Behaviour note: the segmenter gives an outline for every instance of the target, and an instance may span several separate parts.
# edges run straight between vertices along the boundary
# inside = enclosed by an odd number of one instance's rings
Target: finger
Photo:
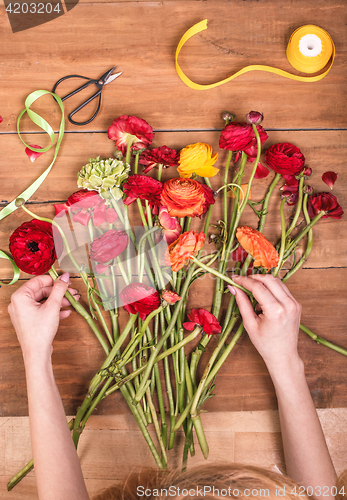
[[[241,314],[245,327],[248,332],[254,330],[258,325],[258,318],[253,309],[251,302],[246,293],[239,289],[235,289],[235,298]]]
[[[253,275],[252,279],[254,279],[262,283],[272,294],[276,299],[284,305],[290,300],[295,299],[291,295],[288,290],[279,278],[275,278],[273,275],[269,274],[266,275],[258,274],[257,275]]]
[[[53,289],[53,286],[48,286],[41,288],[35,295],[35,300],[38,302],[49,297],[50,294]],[[78,290],[77,289],[69,288],[68,289],[73,296],[75,296],[78,294]]]
[[[65,319],[70,316],[70,315],[72,311],[70,310],[63,310],[65,311],[60,311],[59,316],[60,319]]]
[[[278,305],[278,301],[274,295],[271,292],[262,282],[255,278],[256,275],[252,275],[252,277],[238,276],[233,276],[233,278],[237,284],[241,285],[252,293],[255,298],[260,305],[265,315],[265,311],[270,309],[273,306]],[[241,290],[237,289],[237,293]]]
[[[15,296],[20,295],[35,300],[35,295],[43,288],[48,287],[53,285],[53,279],[48,275],[40,275],[33,278],[29,280],[20,288],[12,295]]]
[[[55,280],[54,285],[50,294],[47,300],[44,305],[44,307],[50,307],[60,309],[64,295],[67,290],[69,281],[69,273],[65,273]]]

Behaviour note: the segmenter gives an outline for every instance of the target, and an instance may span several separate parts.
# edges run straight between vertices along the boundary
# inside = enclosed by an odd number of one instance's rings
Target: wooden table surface
[[[346,213],[347,207],[347,111],[345,91],[347,72],[346,6],[344,0],[325,0],[201,1],[96,1],[80,0],[79,4],[64,16],[41,26],[13,34],[4,7],[0,5],[1,52],[0,61],[0,111],[3,121],[0,125],[0,163],[1,207],[27,187],[45,170],[52,158],[52,150],[31,164],[16,131],[16,121],[27,94],[38,89],[51,90],[55,82],[64,75],[75,74],[97,77],[116,64],[123,75],[104,89],[102,109],[96,119],[82,128],[66,123],[66,132],[58,158],[49,176],[31,199],[33,211],[40,215],[54,216],[53,202],[62,202],[77,189],[76,174],[91,157],[112,155],[115,149],[106,132],[115,117],[125,114],[139,116],[148,121],[156,132],[153,146],[167,145],[178,149],[195,142],[208,142],[217,152],[220,130],[223,126],[221,111],[226,109],[234,113],[240,121],[249,110],[259,110],[266,116],[263,125],[270,136],[264,148],[278,142],[291,142],[301,149],[314,173],[309,183],[318,191],[329,190],[321,179],[323,171],[332,170],[339,174],[333,191]],[[321,336],[347,348],[347,321],[345,312],[347,299],[346,215],[340,220],[323,220],[315,227],[313,252],[303,268],[286,284],[303,306],[302,322]],[[209,29],[191,39],[182,50],[180,62],[188,76],[199,83],[210,83],[221,79],[249,64],[268,64],[294,73],[284,55],[290,34],[298,27],[307,24],[316,24],[329,32],[336,46],[336,60],[328,76],[317,83],[297,82],[264,72],[250,72],[225,85],[206,91],[197,91],[186,87],[177,76],[174,65],[174,53],[179,39],[188,28],[207,17]],[[264,410],[276,408],[275,394],[264,364],[245,333],[217,377],[216,396],[204,406],[210,411]],[[54,345],[54,370],[67,414],[73,414],[85,395],[89,380],[103,361],[103,352],[82,318],[73,313],[69,319],[61,323]],[[17,285],[1,287],[0,416],[27,416],[25,377],[21,351],[6,309],[11,295],[29,276],[22,273]],[[307,378],[316,407],[347,407],[347,358],[318,344],[300,332],[299,349],[305,363]],[[189,296],[189,307],[211,307],[214,280],[196,283]],[[0,249],[8,251],[8,237],[28,216],[19,210],[0,222]],[[35,108],[57,131],[60,111],[48,96],[38,102]],[[271,205],[265,234],[275,244],[279,235],[279,196]],[[114,394],[97,407],[99,415],[128,412],[120,394]],[[48,145],[48,137],[37,130],[29,120],[23,119],[22,128],[28,144]],[[271,175],[267,179],[256,181],[252,198],[261,199]],[[1,259],[0,279],[11,278],[11,268]],[[254,225],[255,220],[249,210],[242,219],[243,223]],[[223,168],[227,152],[219,150],[218,167]],[[74,287],[83,289],[78,277],[72,279]],[[75,103],[66,101],[66,111],[72,110]],[[213,186],[221,186],[221,178],[212,179]],[[219,205],[213,216],[216,221],[221,213]],[[201,221],[195,220],[193,228],[198,228]]]

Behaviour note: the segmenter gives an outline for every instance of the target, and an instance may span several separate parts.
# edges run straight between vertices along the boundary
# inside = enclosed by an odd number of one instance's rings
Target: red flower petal
[[[327,171],[322,175],[322,179],[324,183],[325,183],[332,189],[337,178],[337,174],[336,173],[331,171]]]
[[[0,115],[0,124],[3,120],[1,116]]]
[[[186,330],[191,331],[195,328],[196,323],[194,322],[184,322],[182,325]]]
[[[259,162],[254,176],[257,179],[261,179],[267,177],[269,173],[269,170]]]
[[[34,162],[37,158],[43,154],[44,153],[41,153],[33,151],[28,147],[26,149],[25,147],[25,152],[31,161]],[[30,147],[38,149],[43,149],[41,146],[37,145],[30,145]]]

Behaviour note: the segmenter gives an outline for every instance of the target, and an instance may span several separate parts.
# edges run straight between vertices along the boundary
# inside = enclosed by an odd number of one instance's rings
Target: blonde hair
[[[238,500],[244,499],[251,500],[255,499],[260,500],[268,499],[273,500],[308,500],[309,498],[303,488],[296,483],[287,476],[261,468],[234,463],[226,465],[213,465],[196,467],[184,473],[176,472],[164,472],[156,470],[144,471],[130,474],[123,484],[111,487],[95,497],[93,500],[142,500],[173,500],[179,498],[213,500],[221,500],[226,498]]]

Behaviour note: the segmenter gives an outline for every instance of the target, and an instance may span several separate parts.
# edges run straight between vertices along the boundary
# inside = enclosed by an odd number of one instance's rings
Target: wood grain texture
[[[205,403],[204,409],[212,412],[229,411],[253,411],[277,408],[277,404],[274,389],[265,365],[248,338],[245,332],[220,371],[216,380],[215,397]],[[87,392],[90,379],[100,367],[104,359],[104,352],[82,318],[73,312],[68,320],[61,322],[54,344],[53,362],[55,375],[67,414],[74,414]],[[346,280],[340,269],[304,269],[287,282],[290,290],[303,306],[302,322],[320,336],[347,348],[346,337],[345,301],[347,294]],[[317,344],[304,333],[299,334],[299,352],[305,363],[306,375],[313,399],[317,408],[347,407],[347,388],[345,382],[347,375],[347,365],[345,357],[322,346]],[[27,401],[24,368],[20,349],[5,306],[2,317],[2,347],[0,351],[1,387],[0,416],[27,416]],[[189,296],[188,309],[195,307],[211,308],[212,295],[205,292],[215,285],[213,281],[207,278],[194,283]],[[116,392],[98,405],[97,414],[117,414],[130,412],[120,393]],[[218,339],[212,338],[202,358],[199,372],[199,376]],[[80,279],[74,278],[71,285],[82,292],[82,303],[86,304],[86,296]],[[10,288],[2,289],[4,305],[9,302],[9,296],[21,283]],[[120,325],[124,325],[128,315],[122,311]],[[303,283],[309,283],[309,288],[303,287]],[[193,348],[188,346],[187,353]]]
[[[12,34],[4,6],[0,6],[0,21],[2,56],[0,64],[2,83],[0,91],[0,107],[3,120],[1,131],[15,131],[16,119],[28,94],[37,89],[52,89],[55,82],[64,75],[77,74],[98,78],[108,69],[117,64],[122,76],[104,90],[102,113],[83,130],[106,130],[115,115],[128,114],[141,116],[157,129],[218,128],[220,108],[231,107],[241,116],[250,109],[259,109],[266,114],[269,128],[346,128],[347,120],[345,93],[347,40],[345,31],[346,11],[344,0],[309,0],[246,2],[210,0],[203,1],[179,1],[157,2],[81,2],[66,15],[36,28]],[[285,51],[291,32],[304,24],[315,24],[327,30],[336,44],[336,60],[329,75],[321,81],[313,84],[294,81],[264,72],[248,73],[225,85],[206,91],[196,91],[187,87],[176,74],[174,63],[175,49],[184,32],[194,24],[206,18],[209,22],[208,30],[188,41],[180,56],[181,67],[191,79],[201,84],[215,82],[250,64],[270,65],[298,74],[286,60]],[[58,109],[52,105],[52,99],[45,97],[35,109],[43,110],[48,121],[56,128],[58,123]],[[33,125],[27,120],[23,125],[23,130],[34,130]],[[67,112],[76,107],[75,101],[66,104]],[[62,95],[69,90],[68,85],[59,89]],[[68,130],[76,130],[76,126],[67,123]]]
[[[43,204],[29,206],[39,216],[54,217],[53,203],[47,204],[48,200],[64,203],[68,196],[77,190],[77,173],[88,160],[100,154],[104,157],[112,156],[115,148],[113,142],[108,139],[106,133],[95,134],[66,134],[57,160],[46,180],[36,192],[30,201]],[[342,207],[346,210],[347,204],[347,174],[345,166],[345,160],[347,153],[347,131],[269,131],[269,138],[263,150],[278,142],[291,142],[300,148],[305,156],[307,165],[314,170],[309,183],[317,192],[330,190],[321,178],[324,172],[331,169],[339,174],[332,193],[336,195]],[[9,202],[25,189],[45,170],[51,159],[51,152],[41,156],[33,163],[28,159],[17,136],[8,134],[0,136],[0,149],[8,148],[13,152],[15,164],[20,174],[13,183],[13,164],[3,160],[0,172],[1,202]],[[343,216],[342,220],[326,219],[321,221],[314,227],[314,247],[309,259],[305,266],[311,268],[325,268],[330,267],[345,268],[347,264],[347,256],[345,239],[347,218]],[[218,148],[220,132],[161,132],[156,134],[153,145],[157,147],[165,144],[178,150],[189,144],[197,142],[207,142],[220,154],[216,165],[221,172],[211,180],[213,188],[217,189],[223,185],[224,168],[227,152]],[[266,226],[265,234],[273,244],[280,238],[280,223],[279,208],[281,191],[276,189],[270,206]],[[25,213],[19,210],[0,222],[0,248],[7,252],[9,235],[23,222],[31,218]],[[261,200],[274,174],[271,171],[267,178],[254,181],[252,189],[252,200]],[[255,228],[258,220],[252,210],[248,206],[240,222]],[[11,277],[12,268],[9,263],[1,261],[0,280]],[[211,221],[214,223],[222,217],[222,199],[218,197]],[[141,225],[136,208],[132,205],[131,209],[133,225]],[[203,220],[196,218],[191,226],[196,230],[203,228]],[[171,169],[167,169],[162,176],[164,180],[178,174]],[[28,135],[28,143],[41,142],[36,135]],[[293,214],[293,208],[287,207],[286,212],[287,220]],[[247,165],[245,183],[250,176],[251,164]],[[214,250],[211,244],[207,249]],[[279,187],[284,183],[280,182]]]
[[[204,460],[197,446],[196,455],[188,460],[190,467],[214,463],[240,462],[268,468],[273,471],[274,465],[284,470],[282,445],[280,435],[278,412],[269,410],[254,412],[234,412],[202,413],[202,419],[210,449],[210,454],[208,462]],[[131,471],[140,467],[151,467],[155,464],[131,415],[103,416],[94,415],[89,420],[86,428],[81,438],[78,452],[88,492],[91,498],[103,489],[123,481]],[[35,472],[31,471],[11,492],[6,492],[6,484],[11,478],[31,457],[28,417],[0,418],[0,437],[2,445],[0,449],[0,498],[20,500],[38,500],[35,482]],[[322,426],[337,474],[341,474],[345,467],[345,451],[347,444],[347,438],[345,430],[347,421],[347,408],[318,410],[318,415]],[[169,462],[172,468],[180,466],[182,447],[182,443],[169,452]]]

